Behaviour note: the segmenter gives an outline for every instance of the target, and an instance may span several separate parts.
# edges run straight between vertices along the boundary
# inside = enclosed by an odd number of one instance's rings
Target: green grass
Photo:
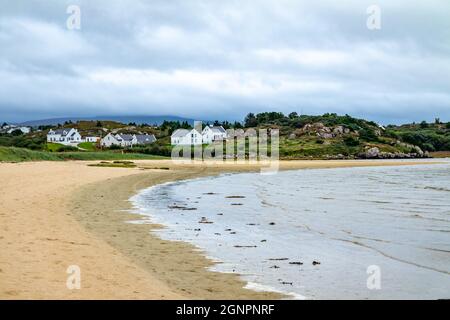
[[[74,146],[67,146],[62,144],[56,143],[46,143],[45,147],[45,151],[54,152],[71,152],[79,150]]]
[[[0,147],[0,161],[14,162],[31,161],[52,161],[75,160],[87,160],[91,161],[98,160],[146,160],[167,159],[167,158],[160,156],[130,153],[100,152],[64,152],[60,153],[41,151],[33,151],[25,148],[7,147]]]
[[[56,161],[61,160],[57,154],[48,152],[40,151],[34,151],[27,149],[23,148],[9,147],[0,147],[0,161],[18,162],[27,161]]]
[[[50,152],[59,152],[64,146],[62,144],[54,143],[47,143],[46,146],[46,150]]]
[[[165,159],[169,159],[161,156],[142,154],[134,153],[126,153],[122,154],[117,152],[106,151],[104,152],[68,152],[57,154],[64,160],[150,160]]]
[[[85,142],[78,144],[78,147],[83,149],[87,151],[96,151],[96,144],[91,142]]]

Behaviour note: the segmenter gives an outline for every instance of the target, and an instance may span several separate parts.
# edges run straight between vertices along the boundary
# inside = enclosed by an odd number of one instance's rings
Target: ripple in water
[[[220,262],[213,267],[214,271],[239,273],[252,289],[285,292],[295,298],[340,299],[450,298],[450,165],[445,164],[402,167],[350,168],[286,171],[270,176],[248,173],[198,179],[156,186],[143,191],[131,199],[140,213],[149,216],[152,221],[168,227],[156,232],[164,239],[190,242],[203,250],[209,257]],[[375,264],[381,269],[381,290],[367,289],[367,267]]]

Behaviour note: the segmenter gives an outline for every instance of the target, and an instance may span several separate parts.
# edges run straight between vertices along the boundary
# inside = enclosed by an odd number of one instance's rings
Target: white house
[[[100,144],[104,147],[110,147],[113,145],[118,145],[120,146],[122,141],[121,139],[119,140],[115,137],[117,136],[111,133],[108,133],[103,139],[102,137]]]
[[[187,130],[189,129],[177,129],[172,133],[171,138],[171,144],[174,145],[198,145],[203,143],[202,134],[195,129]]]
[[[214,141],[221,141],[226,139],[227,137],[227,133],[225,129],[221,126],[214,126],[210,125],[205,127],[202,132],[202,140],[204,144],[209,144],[213,142]]]
[[[156,137],[152,134],[148,135],[148,134],[141,135],[141,134],[135,135],[137,134],[114,134],[110,133],[104,137],[100,142],[102,146],[106,147],[110,147],[113,145],[124,147],[131,147],[135,145],[143,145],[150,144],[156,141]]]
[[[20,126],[22,127],[15,126],[11,126],[7,131],[8,134],[10,134],[15,131],[18,130],[19,130],[23,133],[21,134],[27,134],[31,132],[31,128],[30,127]]]
[[[206,126],[200,134],[196,129],[187,130],[189,129],[178,129],[173,132],[171,136],[171,145],[188,145],[209,144],[215,141],[219,141],[227,139],[227,133],[225,129],[221,126]]]
[[[77,129],[71,128],[65,128],[61,129],[55,129],[57,130],[50,129],[47,135],[47,142],[52,142],[66,145],[77,144],[78,144],[82,142],[82,138]]]
[[[116,139],[122,143],[119,144],[123,147],[131,147],[133,144],[133,135],[129,134],[116,134]]]

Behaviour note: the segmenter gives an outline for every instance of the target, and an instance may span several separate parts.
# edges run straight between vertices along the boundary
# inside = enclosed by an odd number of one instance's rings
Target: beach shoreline
[[[159,225],[127,223],[144,218],[129,211],[132,207],[129,198],[140,190],[162,183],[234,172],[257,172],[261,168],[257,165],[239,164],[227,164],[213,167],[200,164],[175,164],[169,160],[154,160],[150,161],[136,161],[138,168],[109,168],[89,167],[90,162],[70,162],[0,163],[0,172],[4,181],[5,191],[0,196],[3,205],[0,214],[1,229],[0,242],[2,249],[0,256],[0,299],[230,299],[275,299],[284,297],[275,293],[254,291],[242,288],[246,285],[237,274],[226,274],[208,271],[212,263],[193,247],[186,243],[163,241],[151,232]],[[324,168],[424,164],[431,162],[379,161],[337,161],[280,161],[280,170]],[[79,265],[82,272],[82,286],[80,290],[70,290],[66,288],[67,270],[68,265]]]

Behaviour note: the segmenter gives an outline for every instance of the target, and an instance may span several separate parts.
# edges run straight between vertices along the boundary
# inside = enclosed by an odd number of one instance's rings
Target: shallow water
[[[223,175],[218,177],[197,179],[160,185],[144,190],[131,199],[139,213],[149,216],[152,221],[168,227],[155,232],[164,239],[186,241],[198,246],[210,257],[219,262],[212,269],[218,271],[239,273],[252,289],[279,291],[292,294],[294,298],[333,299],[421,299],[450,298],[450,164],[395,167],[347,168],[285,171],[269,176],[252,173]],[[379,269],[379,289],[368,289],[367,282],[369,265]]]

